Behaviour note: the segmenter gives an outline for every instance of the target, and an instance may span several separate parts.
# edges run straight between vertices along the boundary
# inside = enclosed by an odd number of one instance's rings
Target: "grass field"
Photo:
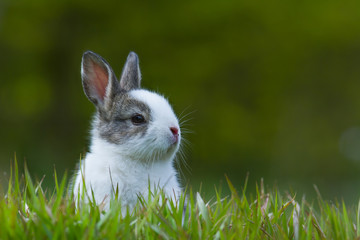
[[[8,187],[2,191],[0,203],[0,239],[355,239],[360,237],[360,206],[345,206],[343,202],[330,203],[321,199],[320,194],[314,202],[310,203],[298,196],[283,195],[277,190],[266,191],[261,183],[256,189],[257,194],[253,197],[247,195],[246,184],[235,188],[228,180],[228,186],[232,194],[223,198],[220,190],[215,189],[216,194],[210,199],[203,199],[201,195],[195,191],[190,189],[175,203],[168,200],[160,193],[154,194],[148,199],[139,198],[137,206],[132,213],[122,208],[117,201],[111,202],[111,208],[108,212],[102,211],[102,206],[88,204],[76,209],[74,198],[68,192],[68,179],[66,175],[59,181],[55,171],[54,176],[55,185],[54,189],[42,189],[41,181],[34,183],[26,169],[23,174],[19,174],[16,162],[11,172]]]

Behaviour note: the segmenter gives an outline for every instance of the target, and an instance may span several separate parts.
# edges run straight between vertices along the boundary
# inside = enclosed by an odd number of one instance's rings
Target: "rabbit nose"
[[[170,129],[174,136],[178,135],[178,128],[174,127],[170,127]]]
[[[174,141],[176,144],[179,140],[179,129],[176,127],[170,127],[170,131],[171,131],[174,137]]]

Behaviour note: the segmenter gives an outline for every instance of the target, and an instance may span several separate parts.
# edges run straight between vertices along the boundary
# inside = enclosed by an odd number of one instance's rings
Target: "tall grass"
[[[222,199],[220,190],[215,189],[216,194],[211,201],[203,199],[200,193],[190,190],[180,198],[178,202],[173,202],[165,197],[161,192],[150,194],[148,200],[140,197],[137,205],[133,211],[122,208],[118,201],[112,201],[110,210],[105,212],[101,206],[91,203],[76,207],[73,197],[69,192],[66,175],[59,180],[55,171],[54,176],[55,185],[54,189],[42,189],[42,180],[34,183],[25,167],[24,174],[19,174],[16,161],[12,169],[7,189],[2,195],[0,201],[0,239],[91,239],[95,238],[106,239],[354,239],[360,237],[360,205],[349,207],[342,202],[330,203],[321,199],[320,194],[316,202],[311,205],[303,199],[298,200],[298,196],[282,195],[278,190],[266,191],[262,183],[256,187],[256,197],[248,197],[246,190],[246,182],[239,193],[228,179],[228,185],[232,194]]]

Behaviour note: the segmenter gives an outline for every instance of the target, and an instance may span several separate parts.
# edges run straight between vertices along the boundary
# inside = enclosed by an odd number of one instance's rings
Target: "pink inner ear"
[[[106,92],[106,88],[108,84],[108,78],[109,78],[107,69],[105,69],[97,64],[93,62],[92,61],[93,66],[93,70],[94,76],[93,81],[97,94],[101,99],[102,100],[104,100]]]

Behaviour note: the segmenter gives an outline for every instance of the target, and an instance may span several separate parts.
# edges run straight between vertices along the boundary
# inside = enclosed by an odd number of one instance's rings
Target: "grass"
[[[256,189],[256,196],[250,197],[246,194],[246,184],[239,193],[229,180],[228,185],[231,192],[230,196],[222,198],[220,190],[215,189],[216,193],[211,201],[203,199],[200,194],[193,191],[187,191],[176,204],[165,198],[161,192],[153,194],[147,199],[140,198],[134,211],[130,212],[126,209],[122,209],[118,201],[111,201],[111,210],[102,212],[102,207],[91,203],[76,209],[74,198],[69,193],[67,185],[67,175],[59,181],[55,171],[54,177],[55,185],[54,189],[42,190],[42,180],[34,183],[26,169],[23,174],[19,175],[16,162],[12,169],[7,190],[0,197],[0,239],[151,239],[355,239],[360,237],[360,206],[348,207],[343,202],[332,203],[322,200],[320,195],[314,203],[309,203],[303,199],[297,200],[298,196],[282,195],[277,189],[266,192],[262,183]],[[187,205],[185,212],[183,210],[187,200]]]

